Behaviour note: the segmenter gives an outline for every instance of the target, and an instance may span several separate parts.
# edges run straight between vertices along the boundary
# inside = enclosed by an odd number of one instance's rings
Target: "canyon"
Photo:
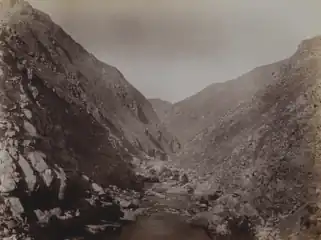
[[[320,237],[319,134],[320,122],[321,36],[302,41],[297,50],[291,57],[269,65],[258,67],[234,80],[213,84],[196,94],[178,103],[172,103],[159,99],[148,99],[126,80],[120,70],[100,61],[92,54],[88,52],[46,14],[34,8],[26,1],[3,1],[1,8],[0,49],[0,152],[0,235],[2,239],[42,239],[46,240],[73,239],[192,239],[316,239]]]

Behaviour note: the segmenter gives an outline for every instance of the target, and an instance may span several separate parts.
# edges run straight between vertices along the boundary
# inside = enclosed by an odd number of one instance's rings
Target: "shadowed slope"
[[[89,226],[97,224],[103,233],[120,227],[121,209],[110,196],[119,188],[140,190],[142,186],[140,180],[134,173],[131,162],[133,156],[142,157],[148,154],[155,156],[159,155],[163,157],[172,152],[173,139],[166,129],[161,127],[156,114],[145,97],[126,81],[121,73],[115,68],[99,61],[78,44],[45,14],[32,8],[29,4],[22,0],[8,5],[4,5],[0,31],[0,142],[1,146],[0,171],[0,236],[21,239],[33,236],[37,239],[62,239],[75,236],[94,236]]]

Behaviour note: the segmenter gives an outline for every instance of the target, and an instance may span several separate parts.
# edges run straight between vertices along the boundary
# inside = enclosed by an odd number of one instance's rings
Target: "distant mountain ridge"
[[[153,99],[149,99],[153,107],[153,108],[157,114],[160,120],[161,119],[165,119],[169,113],[173,105],[171,102],[166,101],[159,99],[155,98]]]
[[[274,82],[277,76],[275,76],[278,68],[287,61],[285,60],[279,62],[255,68],[255,69],[235,79],[225,82],[212,84],[196,94],[174,104],[170,110],[167,109],[166,115],[160,116],[162,122],[167,126],[169,130],[175,134],[182,143],[185,143],[193,138],[195,135],[211,125],[230,110],[235,109],[240,103],[248,100],[259,90]],[[153,105],[157,112],[160,107],[159,105]]]

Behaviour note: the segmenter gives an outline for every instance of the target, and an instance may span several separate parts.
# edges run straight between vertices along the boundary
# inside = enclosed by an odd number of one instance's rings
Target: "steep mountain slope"
[[[4,1],[1,10],[0,45],[0,145],[0,239],[7,239],[50,239],[54,240],[77,237],[92,237],[93,228],[105,232],[118,227],[123,214],[115,199],[127,193],[120,189],[131,189],[128,193],[130,198],[140,195],[132,190],[141,190],[141,179],[136,176],[131,162],[134,156],[141,158],[148,154],[154,156],[158,154],[162,157],[171,153],[174,139],[161,125],[150,103],[133,86],[128,83],[117,69],[99,61],[80,46],[45,14],[34,9],[26,1]]]
[[[234,216],[242,216],[251,217],[259,225],[269,230],[267,234],[276,234],[282,239],[291,234],[300,232],[297,239],[318,239],[320,235],[320,223],[316,219],[315,214],[319,215],[319,200],[316,192],[320,192],[320,133],[321,71],[321,36],[302,42],[297,51],[291,58],[278,68],[276,81],[264,89],[258,91],[252,99],[242,104],[202,132],[185,146],[180,157],[179,166],[194,169],[198,175],[204,176],[196,188],[209,193],[220,192],[215,202],[216,206],[222,206],[221,210],[214,209],[213,214],[219,218],[228,212]],[[280,239],[275,236],[265,234],[261,239]],[[256,230],[263,235],[262,230]]]
[[[169,112],[165,115],[161,115],[159,116],[165,124],[178,138],[183,143],[184,143],[191,139],[197,134],[215,122],[229,111],[234,109],[241,103],[250,99],[258,90],[263,88],[274,81],[277,77],[277,69],[287,60],[259,67],[233,80],[221,83],[215,83],[207,87],[198,93],[184,100],[174,104]],[[154,105],[156,112],[163,111],[159,110],[160,105]]]
[[[158,129],[159,121],[148,100],[129,83],[125,79],[121,73],[115,68],[99,61],[91,54],[86,51],[78,44],[58,26],[54,24],[48,16],[33,9],[25,5],[22,10],[13,9],[10,11],[15,11],[8,24],[13,32],[10,35],[7,40],[11,42],[13,48],[19,52],[18,57],[20,62],[27,60],[28,67],[41,78],[56,78],[58,82],[63,79],[78,86],[79,92],[73,94],[78,94],[80,98],[87,102],[87,107],[95,116],[95,118],[105,122],[112,134],[117,135],[122,135],[133,145],[146,152],[155,151],[165,152],[170,150],[169,146],[172,139],[170,135],[163,129]],[[89,90],[91,94],[87,93],[85,97],[80,90],[85,88]],[[17,9],[24,3],[16,5]],[[24,59],[19,55],[24,55]]]

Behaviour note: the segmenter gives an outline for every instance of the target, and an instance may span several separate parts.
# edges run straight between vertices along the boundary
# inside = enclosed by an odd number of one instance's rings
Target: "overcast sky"
[[[289,56],[293,53],[301,40],[321,34],[321,0],[162,0],[32,0],[28,0],[32,5],[50,14],[54,21],[61,25],[72,37],[100,59],[119,68],[130,82],[148,97],[156,97],[175,102],[196,93],[211,83],[229,80],[238,76],[258,66],[280,60]]]

